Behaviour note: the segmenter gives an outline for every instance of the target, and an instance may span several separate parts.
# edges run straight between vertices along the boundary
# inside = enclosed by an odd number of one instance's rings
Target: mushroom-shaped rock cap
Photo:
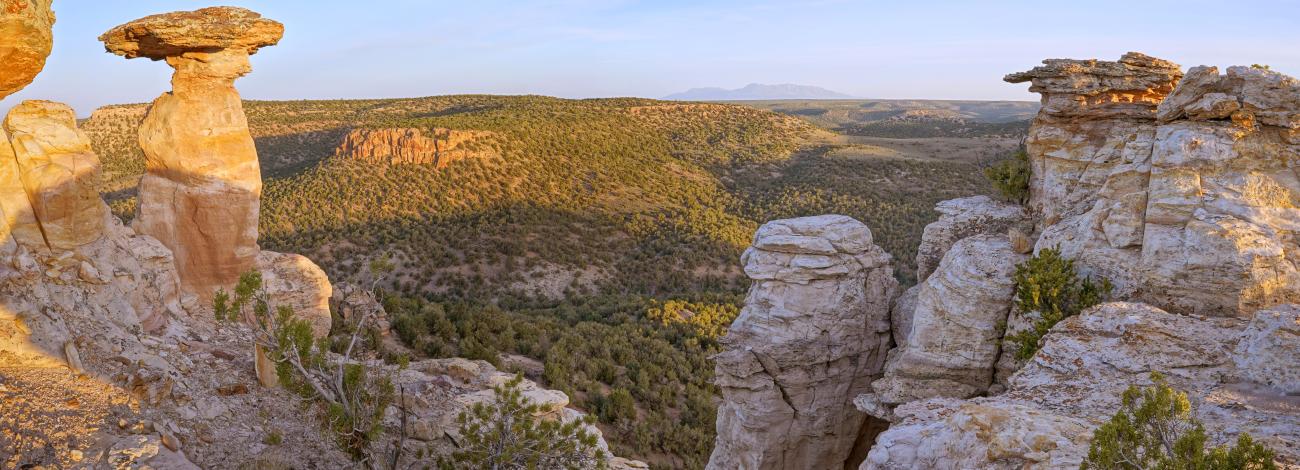
[[[108,51],[130,59],[142,57],[158,60],[191,52],[214,52],[227,49],[244,50],[249,54],[255,54],[259,48],[277,44],[283,35],[284,27],[281,23],[263,18],[258,13],[238,7],[212,7],[188,12],[175,12],[145,17],[114,28],[99,37]]]

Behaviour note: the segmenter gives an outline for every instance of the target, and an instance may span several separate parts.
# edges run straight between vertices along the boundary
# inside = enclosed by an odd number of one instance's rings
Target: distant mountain
[[[718,88],[695,88],[687,91],[666,96],[664,100],[699,101],[756,100],[786,100],[853,99],[853,96],[814,86],[788,84],[768,85],[754,83],[739,89],[729,90]]]

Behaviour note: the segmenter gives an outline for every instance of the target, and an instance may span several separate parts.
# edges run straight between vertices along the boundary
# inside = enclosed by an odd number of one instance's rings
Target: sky
[[[678,0],[434,1],[397,0],[224,0],[226,4],[250,8],[287,25],[282,43],[253,56],[254,72],[236,84],[246,99],[317,99],[406,97],[468,93],[537,94],[574,98],[623,96],[658,97],[696,87],[738,88],[750,83],[814,85],[864,98],[1037,100],[1025,86],[1002,83],[1004,74],[1025,70],[1050,57],[1116,59],[1126,51],[1137,51],[1189,65],[1265,64],[1292,76],[1300,74],[1300,1],[1108,1],[1062,1]],[[83,117],[100,105],[149,101],[169,88],[170,67],[143,59],[127,60],[104,52],[97,36],[116,25],[150,14],[199,8],[213,4],[186,0],[56,0],[55,48],[44,71],[29,88],[0,102],[1,111],[24,99],[48,99],[70,103]]]

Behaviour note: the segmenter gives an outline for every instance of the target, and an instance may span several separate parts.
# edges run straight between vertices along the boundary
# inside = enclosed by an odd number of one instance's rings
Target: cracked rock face
[[[743,310],[722,341],[727,350],[716,356],[716,380],[724,397],[718,412],[717,441],[708,469],[838,468],[869,444],[874,435],[860,437],[866,415],[856,410],[851,402],[881,371],[890,340],[889,307],[896,288],[890,256],[873,244],[871,232],[865,225],[847,216],[827,215],[769,222],[758,230],[752,247],[741,257],[747,274],[754,280]]]
[[[943,397],[967,398],[986,392],[991,384],[1003,334],[1010,310],[1015,286],[1013,276],[1015,267],[1027,257],[1014,252],[1006,235],[978,235],[958,241],[944,258],[935,272],[919,289],[910,333],[891,356],[883,378],[872,385],[882,403],[893,405],[924,398]]]
[[[1037,249],[1057,247],[1087,274],[1099,274],[1113,281],[1118,298],[1136,299],[1176,312],[1247,317],[1260,308],[1300,300],[1300,255],[1295,241],[1300,218],[1300,179],[1291,167],[1300,150],[1300,83],[1284,74],[1248,67],[1231,67],[1224,76],[1211,66],[1192,68],[1166,100],[1158,101],[1156,94],[1145,95],[1143,113],[1095,114],[1065,119],[1045,107],[1031,128],[1029,150],[1034,172],[1031,205],[1043,215]],[[1035,90],[1050,94],[1067,92],[1063,83],[1039,86],[1039,81],[1053,79],[1031,73]],[[1088,89],[1087,80],[1080,81],[1080,92]]]
[[[8,140],[0,144],[0,180],[5,187],[0,194],[13,194],[2,204],[6,215],[13,213],[9,221],[15,240],[30,248],[66,251],[94,242],[103,236],[105,218],[109,211],[98,194],[101,166],[98,157],[91,149],[89,139],[76,126],[75,112],[67,105],[46,101],[26,101],[12,109],[4,121],[0,137],[7,134]],[[27,205],[16,199],[18,186],[26,196]]]
[[[135,226],[139,232],[158,238],[174,252],[185,290],[207,300],[217,288],[230,288],[240,275],[256,266],[258,218],[262,185],[256,150],[234,81],[252,70],[248,58],[260,48],[278,43],[284,26],[243,8],[218,7],[146,17],[115,28],[100,37],[108,51],[129,58],[142,57],[165,61],[175,69],[171,91],[155,100],[140,127],[140,144],[146,157],[146,173],[140,184],[140,204]]]
[[[1243,364],[1239,342],[1265,330],[1233,318],[1208,318],[1174,314],[1143,304],[1109,302],[1062,321],[1045,337],[1040,350],[1024,368],[1011,377],[1008,391],[1002,395],[964,400],[941,398],[911,402],[896,408],[894,425],[880,435],[862,469],[1076,468],[1087,453],[1092,430],[1110,418],[1118,406],[1122,392],[1130,385],[1150,386],[1150,371],[1163,372],[1171,385],[1188,393],[1198,418],[1206,425],[1211,446],[1234,442],[1239,432],[1247,432],[1278,452],[1279,461],[1287,465],[1300,462],[1300,418],[1295,397],[1242,378],[1271,373],[1269,366],[1260,362]]]
[[[937,204],[935,210],[941,214],[939,220],[929,224],[925,228],[916,259],[918,283],[925,281],[935,269],[948,251],[958,241],[968,237],[980,234],[1005,234],[1010,229],[1026,223],[1029,219],[1022,206],[998,201],[983,195],[943,201]]]

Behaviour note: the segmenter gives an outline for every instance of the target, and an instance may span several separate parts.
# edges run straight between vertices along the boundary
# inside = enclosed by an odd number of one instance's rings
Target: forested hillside
[[[761,221],[825,213],[843,213],[868,223],[878,243],[894,256],[900,280],[913,283],[913,258],[923,226],[936,217],[931,208],[939,200],[991,191],[978,170],[1015,147],[1015,137],[949,135],[947,140],[839,136],[807,120],[745,106],[628,99],[568,100],[543,97],[452,96],[396,100],[248,102],[246,106],[266,179],[261,215],[262,247],[304,254],[320,264],[334,281],[375,282],[390,294],[385,302],[402,339],[423,355],[479,358],[522,371],[570,394],[577,405],[598,415],[618,455],[643,458],[663,467],[700,468],[711,450],[715,402],[708,356],[718,350],[716,341],[736,314],[747,283],[737,260]],[[442,167],[420,164],[377,164],[334,153],[344,135],[361,128],[483,131],[494,138],[472,143],[491,157],[466,159]],[[143,104],[102,109],[83,125],[105,165],[105,195],[119,217],[132,217],[135,181],[144,169],[134,132]]]

